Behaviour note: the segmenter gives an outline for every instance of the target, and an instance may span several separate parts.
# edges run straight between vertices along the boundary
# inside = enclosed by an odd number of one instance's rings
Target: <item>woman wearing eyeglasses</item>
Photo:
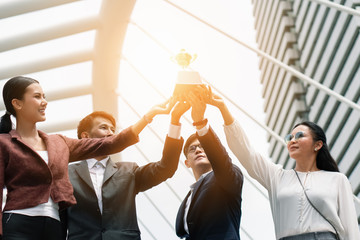
[[[311,122],[303,122],[296,125],[286,137],[287,147],[290,157],[297,161],[294,169],[289,170],[263,157],[252,148],[244,131],[229,111],[222,98],[212,93],[210,88],[203,95],[207,103],[218,108],[222,114],[225,124],[224,129],[229,147],[247,171],[251,177],[255,179],[268,190],[275,228],[276,239],[287,240],[335,239],[358,240],[360,236],[353,198],[353,193],[347,177],[339,171],[336,163],[329,152],[324,132],[319,126]]]

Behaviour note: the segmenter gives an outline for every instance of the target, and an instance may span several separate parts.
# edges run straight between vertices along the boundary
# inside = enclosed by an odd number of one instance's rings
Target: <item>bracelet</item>
[[[147,115],[144,115],[143,118],[149,125],[153,120],[154,119],[149,119],[145,116]]]
[[[206,125],[208,123],[208,119],[206,118],[202,120],[197,122],[193,122],[193,124],[191,125],[196,126]]]

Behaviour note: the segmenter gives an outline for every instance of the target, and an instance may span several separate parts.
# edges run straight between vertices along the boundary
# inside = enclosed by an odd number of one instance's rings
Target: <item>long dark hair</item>
[[[28,77],[18,76],[17,76],[8,80],[5,84],[3,90],[3,99],[6,109],[6,110],[5,114],[1,117],[0,124],[0,133],[8,133],[11,131],[12,127],[12,122],[10,116],[12,115],[16,117],[16,112],[14,108],[13,109],[12,101],[13,99],[17,99],[22,100],[27,87],[32,84],[35,83],[40,83],[36,80]]]
[[[316,162],[317,168],[323,170],[328,171],[339,172],[339,170],[336,162],[330,154],[328,146],[326,142],[326,137],[324,132],[322,128],[316,124],[312,122],[308,121],[304,121],[295,125],[293,129],[301,125],[307,126],[310,130],[314,141],[322,141],[323,145],[319,150],[316,158]]]

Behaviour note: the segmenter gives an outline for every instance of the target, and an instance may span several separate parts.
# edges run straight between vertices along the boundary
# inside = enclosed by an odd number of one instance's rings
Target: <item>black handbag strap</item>
[[[300,184],[303,189],[305,195],[307,199],[310,204],[324,219],[334,228],[336,235],[337,240],[340,240],[338,233],[334,225],[319,211],[313,204],[310,200],[301,181],[296,170],[294,169],[293,169],[298,179]]]

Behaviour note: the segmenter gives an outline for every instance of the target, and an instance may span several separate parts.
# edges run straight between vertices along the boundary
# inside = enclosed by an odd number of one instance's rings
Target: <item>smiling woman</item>
[[[340,173],[336,164],[329,152],[324,132],[319,126],[312,122],[302,122],[294,126],[291,134],[286,137],[289,154],[296,162],[295,169],[285,169],[281,166],[270,161],[254,150],[238,121],[235,120],[220,97],[215,95],[210,95],[209,103],[219,108],[226,123],[225,132],[229,146],[249,174],[268,190],[277,239],[283,240],[312,239],[317,239],[322,236],[327,239],[360,239],[360,233],[358,227],[350,182],[344,174]]]
[[[148,123],[147,119],[153,119],[156,115],[169,113],[174,104],[168,101],[162,104],[156,105],[147,112],[144,117],[130,127],[115,135],[111,134],[105,138],[72,139],[58,134],[50,135],[38,130],[35,124],[46,120],[45,111],[47,104],[42,88],[37,80],[27,77],[18,76],[12,78],[5,83],[3,90],[3,95],[6,111],[0,122],[0,188],[7,188],[7,196],[4,208],[0,215],[3,221],[0,227],[0,238],[7,240],[22,239],[59,240],[65,237],[60,221],[59,211],[76,203],[73,193],[73,189],[68,177],[68,163],[74,161],[117,153],[138,141],[138,135]],[[12,129],[11,114],[16,118],[16,129]],[[4,199],[1,190],[0,199]]]
[[[45,114],[45,110],[47,105],[47,101],[45,99],[45,95],[43,92],[42,88],[39,83],[35,83],[28,86],[24,95],[22,99],[13,99],[12,102],[13,107],[16,109],[17,122],[19,126],[23,126],[23,122],[30,122],[32,121],[34,125],[38,122],[45,121],[46,119]]]

